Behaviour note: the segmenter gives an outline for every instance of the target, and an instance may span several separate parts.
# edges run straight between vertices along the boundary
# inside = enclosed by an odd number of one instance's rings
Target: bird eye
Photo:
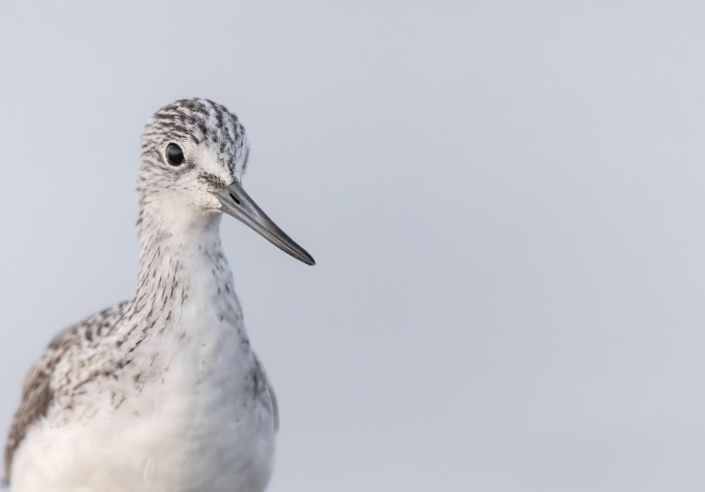
[[[177,145],[171,142],[167,147],[166,152],[167,159],[170,164],[174,166],[178,166],[182,164],[184,160],[183,150]]]

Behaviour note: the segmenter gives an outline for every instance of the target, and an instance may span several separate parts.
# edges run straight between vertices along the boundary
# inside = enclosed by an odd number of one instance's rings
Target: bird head
[[[158,110],[148,122],[142,137],[142,161],[138,181],[138,189],[140,200],[140,222],[147,213],[158,211],[162,221],[178,223],[184,218],[200,217],[223,213],[235,217],[287,253],[307,264],[315,265],[313,258],[278,227],[242,188],[241,179],[247,165],[250,150],[244,128],[237,118],[223,106],[206,99],[188,99],[177,101]]]

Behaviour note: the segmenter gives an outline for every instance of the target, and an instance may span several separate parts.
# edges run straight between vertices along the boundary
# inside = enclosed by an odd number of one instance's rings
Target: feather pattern
[[[14,492],[65,491],[166,491],[258,492],[264,490],[270,476],[278,418],[276,398],[261,365],[251,349],[244,327],[242,312],[219,238],[220,205],[211,193],[241,179],[250,152],[243,126],[225,107],[204,99],[181,100],[159,110],[149,121],[142,138],[142,163],[138,177],[140,259],[135,297],[100,312],[59,333],[27,374],[5,449],[5,474]],[[166,161],[164,150],[171,143],[178,143],[187,158],[177,169]]]

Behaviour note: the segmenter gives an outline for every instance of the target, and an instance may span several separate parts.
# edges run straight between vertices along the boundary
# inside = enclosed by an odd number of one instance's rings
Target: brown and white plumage
[[[261,366],[250,347],[230,271],[220,243],[218,225],[223,212],[238,218],[288,253],[312,265],[314,260],[272,223],[239,185],[250,152],[242,124],[222,106],[204,99],[181,100],[158,111],[148,123],[142,139],[142,161],[138,182],[140,205],[138,226],[141,249],[136,297],[94,315],[60,333],[31,368],[24,383],[21,401],[12,424],[5,451],[5,471],[13,492],[57,492],[166,491],[262,492],[269,478],[278,420],[276,399]]]

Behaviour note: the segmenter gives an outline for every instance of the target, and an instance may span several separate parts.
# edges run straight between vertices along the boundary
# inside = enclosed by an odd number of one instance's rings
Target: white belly
[[[115,409],[117,383],[77,419],[65,421],[59,412],[51,412],[44,421],[34,426],[17,452],[13,466],[12,492],[262,492],[271,474],[274,446],[275,425],[273,412],[249,391],[248,380],[254,356],[248,352],[234,361],[224,361],[221,354],[209,353],[209,363],[203,364],[203,357],[185,353],[175,354],[166,365],[158,364],[152,366],[167,368],[161,378],[152,373],[144,385],[125,394],[125,399]]]

